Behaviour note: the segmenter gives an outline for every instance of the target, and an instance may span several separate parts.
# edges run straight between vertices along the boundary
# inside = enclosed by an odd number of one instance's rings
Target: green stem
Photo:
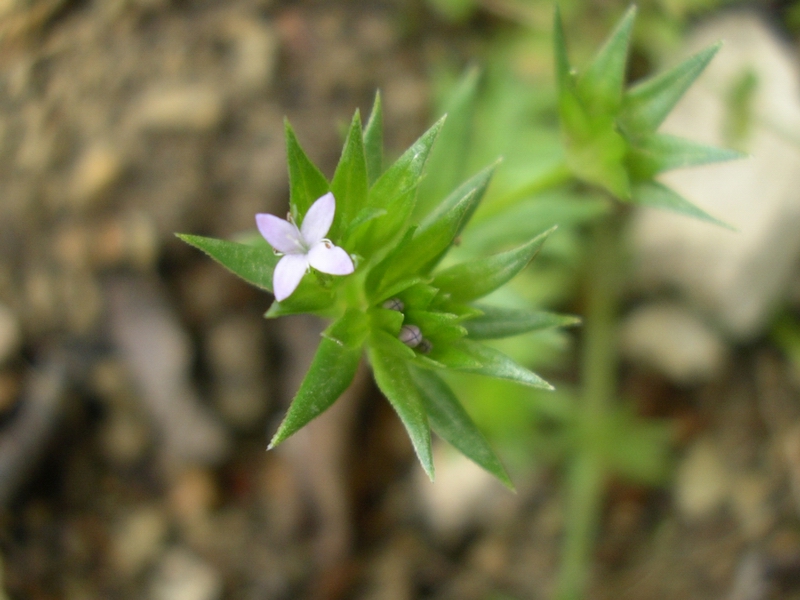
[[[621,268],[620,255],[621,228],[624,214],[618,212],[593,223],[587,264],[586,283],[587,304],[585,319],[585,335],[582,359],[583,403],[576,437],[578,441],[576,454],[569,466],[565,536],[558,592],[558,600],[578,600],[584,597],[592,560],[592,552],[597,533],[605,478],[605,469],[599,443],[609,411],[616,395],[617,377],[617,315],[618,293]]]

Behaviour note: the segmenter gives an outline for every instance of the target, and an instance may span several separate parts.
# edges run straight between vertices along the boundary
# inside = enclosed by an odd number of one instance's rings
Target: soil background
[[[395,154],[415,140],[430,120],[429,58],[446,53],[467,58],[485,23],[476,22],[474,38],[434,17],[423,4],[401,2],[91,0],[4,0],[0,10],[0,599],[150,598],[168,600],[336,598],[391,599],[551,598],[556,575],[562,518],[558,469],[542,469],[521,478],[516,496],[493,483],[459,510],[459,472],[429,491],[402,428],[365,373],[336,407],[275,452],[265,449],[315,349],[321,325],[311,318],[262,319],[271,301],[173,237],[175,231],[226,238],[252,228],[255,212],[284,212],[288,199],[283,118],[288,117],[308,154],[331,177],[341,145],[341,129],[357,107],[366,116],[377,88],[383,93],[386,147]],[[800,386],[783,356],[766,342],[738,349],[723,382],[679,390],[652,373],[626,367],[624,388],[639,397],[641,413],[675,418],[682,448],[692,447],[701,490],[718,490],[719,508],[697,519],[675,507],[676,489],[650,489],[614,482],[604,515],[590,597],[623,599],[800,598]]]

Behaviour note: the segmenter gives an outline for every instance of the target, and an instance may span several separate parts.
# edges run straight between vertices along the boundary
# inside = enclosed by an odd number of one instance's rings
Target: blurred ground
[[[452,499],[430,500],[402,427],[365,377],[337,407],[275,453],[264,449],[315,348],[320,325],[309,318],[267,322],[260,318],[270,301],[172,237],[175,230],[224,237],[252,228],[255,212],[283,212],[288,195],[283,148],[283,115],[288,116],[309,154],[330,175],[340,147],[336,124],[348,121],[355,106],[367,111],[376,87],[383,92],[388,147],[398,151],[414,140],[430,118],[425,56],[457,41],[432,28],[424,7],[404,3],[122,0],[0,0],[0,594],[25,599],[149,598],[171,600],[330,598],[387,599],[549,598],[556,571],[561,517],[556,472],[522,475],[516,497],[497,486],[474,500],[473,511],[451,526],[434,520]],[[722,381],[680,390],[648,371],[628,369],[624,390],[637,395],[642,414],[677,418],[682,455],[674,488],[658,491],[615,484],[605,512],[592,598],[800,598],[800,384],[779,352],[756,342],[731,358]],[[436,490],[447,495],[445,465]]]

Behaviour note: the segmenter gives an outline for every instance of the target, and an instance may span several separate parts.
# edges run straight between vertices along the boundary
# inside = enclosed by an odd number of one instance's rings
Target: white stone
[[[150,130],[200,132],[210,130],[217,126],[223,117],[223,99],[220,92],[211,87],[200,85],[181,86],[153,86],[139,97],[132,107],[130,120],[136,127]]]
[[[182,548],[176,548],[169,551],[163,558],[153,583],[151,599],[156,600],[214,600],[222,597],[223,587],[222,577],[213,567],[192,553]]]
[[[434,442],[434,459],[436,470],[436,479],[433,485],[420,468],[416,482],[417,496],[420,500],[425,518],[440,537],[449,542],[455,541],[471,527],[485,525],[497,518],[499,513],[510,514],[512,506],[518,497],[511,493],[495,478],[476,464],[452,448],[440,442]]]
[[[701,438],[687,452],[678,468],[675,489],[675,499],[678,508],[685,517],[690,520],[699,520],[710,516],[728,501],[730,490],[730,478],[719,454],[717,449],[711,440]]]
[[[727,352],[724,344],[713,330],[683,306],[664,302],[642,306],[627,317],[622,326],[621,335],[621,348],[623,355],[632,361],[642,363],[657,370],[675,383],[687,385],[701,383],[712,379],[719,374],[725,362]]]
[[[633,235],[639,255],[639,282],[650,288],[662,286],[679,290],[682,295],[721,324],[732,336],[743,340],[759,334],[768,322],[773,308],[781,302],[800,251],[800,197],[797,191],[800,176],[800,85],[794,52],[752,13],[730,13],[702,27],[686,45],[691,53],[722,39],[726,42],[700,79],[692,86],[665,123],[661,131],[723,147],[723,132],[729,112],[727,98],[735,84],[749,71],[758,79],[752,102],[752,128],[744,142],[750,158],[715,165],[672,172],[662,177],[665,183],[718,218],[740,229],[736,232],[664,211],[642,210],[635,219]]]

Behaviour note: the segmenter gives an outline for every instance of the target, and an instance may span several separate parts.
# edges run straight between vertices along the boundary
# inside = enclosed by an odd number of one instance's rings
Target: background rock
[[[666,174],[662,179],[674,189],[715,216],[740,229],[736,232],[666,212],[643,210],[638,215],[632,232],[639,255],[639,283],[648,288],[674,288],[737,339],[750,339],[763,331],[777,305],[784,299],[800,250],[800,197],[797,192],[800,173],[800,87],[796,54],[754,13],[735,12],[716,19],[696,30],[686,47],[694,52],[721,39],[726,43],[695,85],[690,89],[666,121],[661,131],[719,146],[738,145],[751,156],[746,159]],[[749,101],[744,104],[746,127],[735,136],[731,131],[734,116],[730,98],[738,86],[749,76],[755,84]]]

